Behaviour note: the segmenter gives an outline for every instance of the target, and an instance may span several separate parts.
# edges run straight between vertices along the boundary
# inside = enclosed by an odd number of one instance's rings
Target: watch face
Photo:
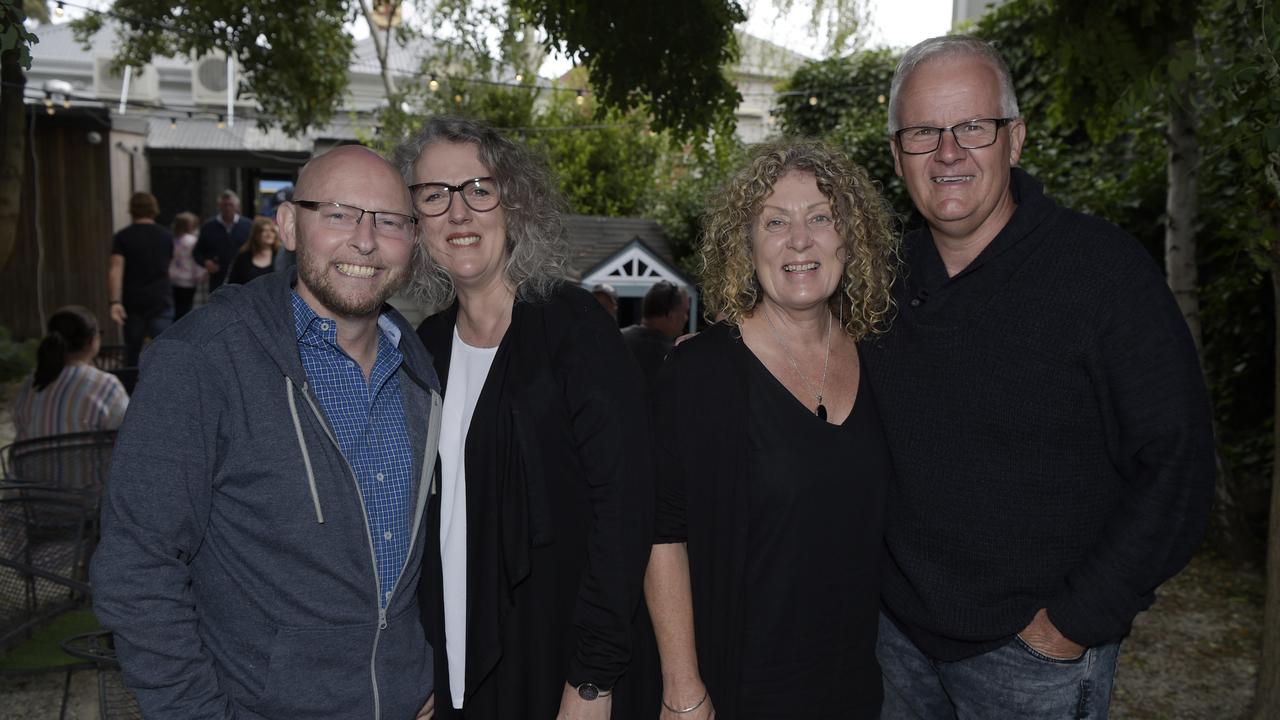
[[[580,685],[577,689],[579,694],[582,699],[590,701],[598,699],[600,693],[599,688],[592,683],[587,682]]]

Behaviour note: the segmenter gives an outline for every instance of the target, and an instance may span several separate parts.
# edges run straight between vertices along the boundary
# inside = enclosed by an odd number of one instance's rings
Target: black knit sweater
[[[1209,400],[1189,331],[1155,263],[1133,238],[1107,222],[1062,208],[1046,197],[1038,181],[1015,167],[1012,186],[1018,208],[1007,226],[967,268],[949,279],[927,228],[908,235],[903,246],[906,271],[894,291],[899,311],[888,334],[866,344],[864,355],[882,412],[895,466],[886,515],[885,610],[925,652],[941,660],[957,660],[997,646],[1025,627],[1040,607],[1067,637],[1086,646],[1111,642],[1126,635],[1136,614],[1151,605],[1156,587],[1183,567],[1203,536],[1213,492],[1214,462]]]

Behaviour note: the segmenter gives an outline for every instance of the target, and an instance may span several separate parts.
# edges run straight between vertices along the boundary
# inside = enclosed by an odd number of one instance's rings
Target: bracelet
[[[695,711],[703,705],[707,699],[709,692],[704,689],[704,695],[698,702],[688,708],[682,709],[673,708],[666,703],[665,699],[662,700],[663,707],[669,711],[678,714],[686,714]]]

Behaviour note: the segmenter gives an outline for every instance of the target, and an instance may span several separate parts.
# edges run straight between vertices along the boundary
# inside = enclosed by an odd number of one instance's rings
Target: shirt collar
[[[314,331],[331,343],[336,344],[336,326],[334,322],[317,314],[303,298],[295,290],[291,292],[291,299],[296,340],[301,342],[309,331]],[[378,325],[383,334],[393,347],[397,348],[401,339],[401,330],[385,311],[378,316]]]

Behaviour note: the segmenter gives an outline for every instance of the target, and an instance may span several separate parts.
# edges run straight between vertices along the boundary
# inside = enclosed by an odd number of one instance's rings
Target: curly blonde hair
[[[895,218],[865,170],[839,151],[822,141],[792,139],[757,145],[750,151],[747,162],[710,199],[703,219],[699,263],[708,318],[722,313],[728,322],[738,326],[763,299],[753,260],[752,228],[777,181],[792,170],[814,175],[818,188],[831,201],[836,231],[843,241],[843,257],[846,262],[840,286],[829,301],[831,311],[844,318],[844,330],[856,340],[886,330],[894,307],[890,291],[897,273],[899,238]]]

